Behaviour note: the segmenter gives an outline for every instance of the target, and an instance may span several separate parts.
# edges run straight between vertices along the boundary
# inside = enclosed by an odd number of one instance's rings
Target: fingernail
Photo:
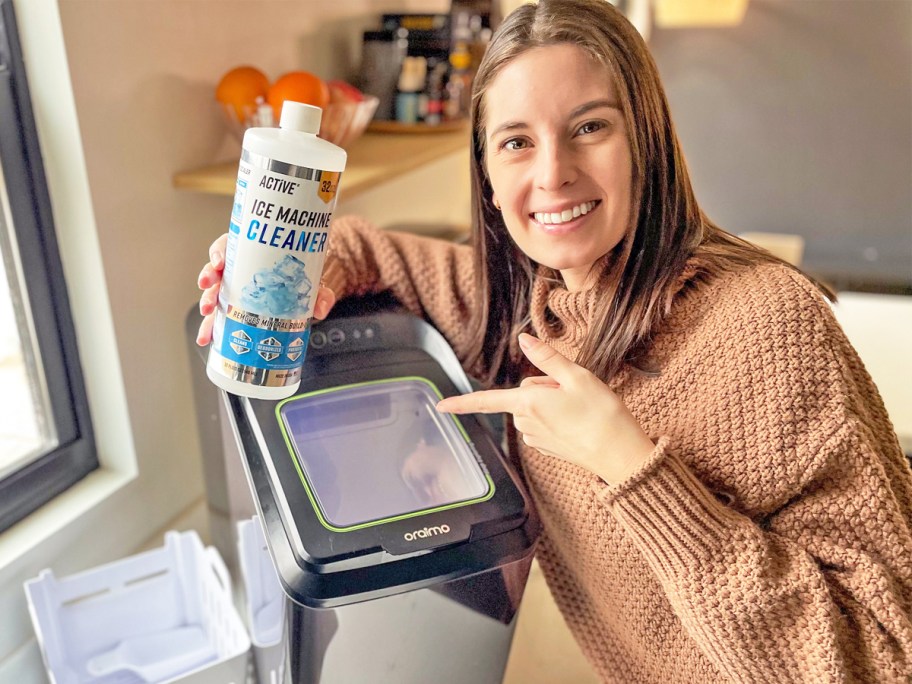
[[[221,252],[215,250],[210,256],[210,261],[213,266],[218,267],[222,264],[223,256]]]
[[[519,346],[524,350],[529,350],[533,348],[538,342],[536,338],[530,335],[525,333],[521,333],[518,338]]]

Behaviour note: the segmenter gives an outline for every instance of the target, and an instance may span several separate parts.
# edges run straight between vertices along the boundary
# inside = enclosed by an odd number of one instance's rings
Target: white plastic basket
[[[268,551],[264,534],[258,516],[238,523],[238,551],[245,596],[247,625],[251,638],[257,675],[259,684],[281,684],[284,680],[285,658],[285,594]]]
[[[144,684],[148,683],[245,684],[251,642],[233,603],[230,578],[222,560],[215,548],[204,548],[196,531],[181,533],[171,531],[166,534],[164,547],[136,555],[58,580],[50,569],[42,571],[38,577],[25,583],[30,614],[52,684]]]

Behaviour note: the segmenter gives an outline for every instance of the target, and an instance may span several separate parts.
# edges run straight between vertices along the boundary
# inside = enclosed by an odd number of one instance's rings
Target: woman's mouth
[[[598,205],[599,201],[588,201],[569,208],[565,209],[560,212],[536,212],[532,213],[532,218],[540,224],[547,226],[555,226],[570,222],[577,218],[590,212]]]

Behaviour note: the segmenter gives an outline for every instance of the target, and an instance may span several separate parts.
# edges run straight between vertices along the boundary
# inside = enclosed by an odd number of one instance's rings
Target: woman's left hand
[[[515,428],[521,433],[524,443],[545,454],[555,456],[592,471],[609,484],[617,484],[625,479],[644,463],[654,449],[654,445],[619,397],[593,373],[569,360],[545,343],[530,335],[520,334],[520,346],[527,358],[546,375],[526,378],[518,388],[482,391],[446,398],[437,404],[438,411],[452,413],[511,413]]]

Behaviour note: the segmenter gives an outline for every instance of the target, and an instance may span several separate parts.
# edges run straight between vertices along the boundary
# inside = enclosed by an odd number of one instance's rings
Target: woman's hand
[[[211,340],[215,312],[225,264],[225,253],[228,236],[227,232],[214,241],[209,249],[210,260],[203,268],[198,278],[198,285],[203,292],[200,298],[199,310],[204,317],[200,325],[197,338],[197,345],[206,346]],[[327,287],[320,286],[314,306],[314,319],[321,320],[327,317],[336,301],[335,293]]]
[[[654,445],[633,416],[615,393],[594,374],[567,359],[548,345],[529,335],[521,334],[519,338],[520,346],[527,357],[545,376],[526,378],[516,389],[490,390],[446,398],[437,405],[439,411],[453,413],[511,413],[516,430],[521,433],[524,443],[548,455],[552,455],[592,471],[609,484],[617,484],[625,479],[644,463],[654,449]]]

